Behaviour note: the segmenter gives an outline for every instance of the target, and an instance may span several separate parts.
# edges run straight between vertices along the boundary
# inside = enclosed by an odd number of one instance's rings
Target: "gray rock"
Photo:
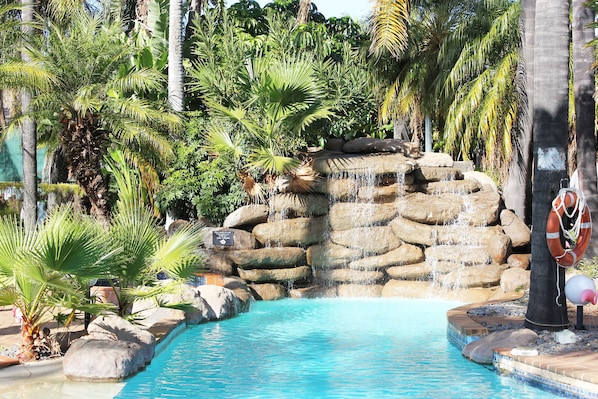
[[[518,329],[514,330],[505,330],[492,333],[468,344],[463,348],[462,352],[463,356],[470,360],[480,364],[492,364],[493,352],[494,348],[514,348],[520,346],[526,346],[538,339],[538,334],[530,329]]]
[[[197,287],[197,291],[206,302],[209,320],[221,320],[237,316],[241,308],[239,300],[232,290],[227,288],[214,285],[204,285]]]
[[[115,315],[97,316],[89,325],[87,329],[89,338],[94,339],[112,341],[123,341],[136,344],[141,352],[144,364],[150,363],[155,353],[156,339],[152,334]]]
[[[217,228],[211,227],[209,228],[204,228],[203,233],[203,243],[205,248],[210,249],[218,248],[224,250],[245,249],[256,248],[256,240],[250,233],[244,230],[228,228]],[[233,245],[221,245],[214,241],[214,233],[218,234],[218,232],[227,232],[232,235]]]
[[[252,291],[245,281],[239,277],[225,277],[223,281],[223,287],[228,289],[232,291],[239,300],[239,312],[248,312],[255,301]]]
[[[132,342],[100,339],[88,337],[84,337],[75,341],[70,347],[63,358],[63,370],[66,377],[74,381],[97,382],[117,382],[133,375],[145,367],[146,363],[142,350],[139,344]]]
[[[408,157],[416,158],[420,156],[419,146],[417,144],[407,141],[396,139],[379,139],[367,137],[360,137],[348,142],[343,145],[343,152],[348,153],[356,153],[360,154],[365,153],[400,153]]]

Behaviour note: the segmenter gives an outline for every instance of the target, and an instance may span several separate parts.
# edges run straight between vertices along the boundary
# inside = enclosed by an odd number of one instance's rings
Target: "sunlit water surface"
[[[135,398],[311,398],[481,398],[551,398],[555,396],[506,377],[499,376],[492,370],[468,361],[448,341],[446,335],[446,311],[460,303],[437,300],[405,299],[328,299],[290,300],[257,302],[249,312],[232,319],[192,327],[174,340],[143,372],[130,379],[116,398],[122,399]]]

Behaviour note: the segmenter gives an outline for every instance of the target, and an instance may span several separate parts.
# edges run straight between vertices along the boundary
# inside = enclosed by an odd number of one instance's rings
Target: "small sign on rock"
[[[232,231],[213,231],[213,245],[228,246],[233,246],[234,244],[234,232]]]

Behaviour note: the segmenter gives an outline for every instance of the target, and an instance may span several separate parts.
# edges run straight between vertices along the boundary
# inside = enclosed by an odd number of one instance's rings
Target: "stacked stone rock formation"
[[[501,209],[501,198],[495,186],[487,176],[479,172],[461,171],[447,154],[429,153],[413,158],[394,152],[364,154],[321,151],[313,154],[313,168],[322,178],[310,194],[280,193],[272,197],[269,205],[248,205],[234,211],[225,221],[222,228],[207,228],[206,249],[210,268],[227,275],[236,274],[249,283],[258,298],[274,299],[286,296],[401,296],[407,284],[436,289],[483,287],[501,287],[503,291],[525,288],[529,283],[529,251],[530,231],[511,211]],[[222,246],[209,240],[214,230],[234,232],[234,246]],[[501,282],[505,274],[509,280]]]

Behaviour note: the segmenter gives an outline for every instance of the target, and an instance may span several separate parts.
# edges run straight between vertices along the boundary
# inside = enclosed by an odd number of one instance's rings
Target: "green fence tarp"
[[[20,131],[9,133],[4,141],[0,146],[0,182],[21,182],[23,177],[22,152],[21,137]],[[45,154],[45,150],[38,150],[37,155],[37,167],[38,179],[41,179],[42,175]]]

